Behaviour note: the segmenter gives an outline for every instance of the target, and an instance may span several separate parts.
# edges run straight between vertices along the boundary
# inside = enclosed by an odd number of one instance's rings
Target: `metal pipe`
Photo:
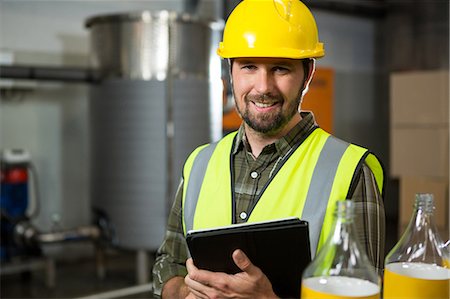
[[[57,67],[34,66],[18,65],[0,65],[0,78],[17,79],[40,80],[74,82],[79,82],[92,83],[100,80],[99,72],[92,69]]]
[[[73,241],[96,240],[100,239],[101,233],[101,229],[96,226],[82,226],[71,229],[52,232],[42,233],[37,230],[30,222],[26,221],[21,221],[15,225],[14,230],[14,239],[16,242],[18,244],[26,246],[33,246],[37,245],[59,243]]]
[[[93,240],[100,238],[100,229],[95,226],[82,226],[73,229],[61,231],[46,233],[41,233],[36,236],[36,241],[41,244],[57,243],[70,241],[74,241]]]
[[[143,284],[148,283],[149,279],[149,273],[151,272],[149,268],[149,261],[147,253],[145,250],[138,250],[136,256],[136,270],[137,280],[138,284],[142,285]]]

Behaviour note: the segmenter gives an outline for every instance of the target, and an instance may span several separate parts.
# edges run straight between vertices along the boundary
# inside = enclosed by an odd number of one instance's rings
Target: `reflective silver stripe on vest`
[[[329,136],[322,149],[312,176],[307,196],[302,214],[302,220],[308,221],[310,239],[311,251],[312,256],[315,256],[324,219],[332,187],[338,166],[344,153],[350,144],[331,136]]]
[[[185,224],[186,232],[187,232],[193,228],[193,224],[194,216],[199,195],[209,161],[216,147],[217,142],[208,145],[199,151],[199,152],[195,158],[193,164],[189,177],[188,185],[186,190],[184,211]]]

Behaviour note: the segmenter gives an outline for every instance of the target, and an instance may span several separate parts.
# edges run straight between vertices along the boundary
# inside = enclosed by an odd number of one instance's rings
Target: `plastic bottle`
[[[414,209],[411,219],[404,233],[398,242],[386,257],[385,261],[384,284],[383,299],[423,299],[427,298],[440,299],[449,299],[449,283],[450,279],[449,258],[448,248],[445,247],[439,235],[434,222],[434,202],[432,194],[416,194]]]
[[[380,298],[380,288],[381,280],[368,258],[363,248],[358,242],[355,234],[354,223],[354,218],[355,202],[348,200],[337,201],[336,205],[334,226],[327,240],[311,263],[307,267],[302,276],[301,299],[342,299],[346,298],[359,299],[371,299]]]

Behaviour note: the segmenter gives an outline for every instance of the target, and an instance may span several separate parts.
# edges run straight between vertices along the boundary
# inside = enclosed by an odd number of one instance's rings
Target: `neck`
[[[247,141],[251,148],[252,154],[256,159],[260,154],[265,146],[269,145],[275,142],[286,135],[301,119],[300,114],[296,114],[283,128],[276,132],[271,134],[258,132],[249,127],[247,124],[244,124],[245,132]]]

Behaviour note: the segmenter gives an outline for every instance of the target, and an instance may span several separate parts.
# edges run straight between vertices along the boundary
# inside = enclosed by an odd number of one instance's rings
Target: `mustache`
[[[266,102],[278,102],[283,101],[283,99],[282,95],[264,94],[261,94],[257,95],[246,95],[245,97],[246,101],[259,102],[265,103]]]

